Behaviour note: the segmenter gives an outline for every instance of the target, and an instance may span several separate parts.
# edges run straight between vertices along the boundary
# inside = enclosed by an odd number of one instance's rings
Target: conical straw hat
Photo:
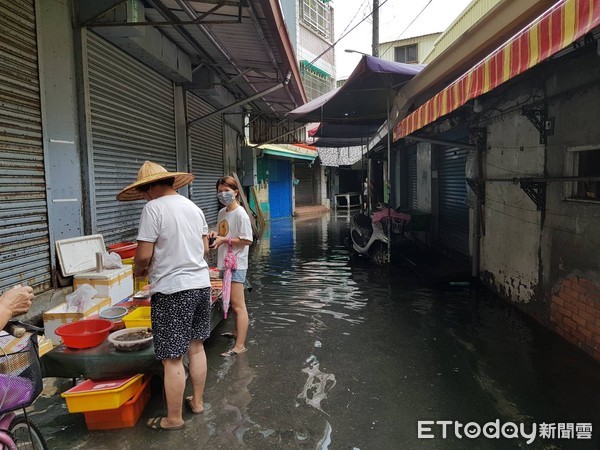
[[[175,178],[173,189],[178,189],[192,182],[195,176],[190,173],[182,172],[168,172],[165,168],[158,164],[150,161],[145,161],[138,172],[137,181],[124,188],[117,196],[116,198],[121,201],[130,201],[143,199],[143,193],[136,189],[140,186],[160,180],[170,178]]]

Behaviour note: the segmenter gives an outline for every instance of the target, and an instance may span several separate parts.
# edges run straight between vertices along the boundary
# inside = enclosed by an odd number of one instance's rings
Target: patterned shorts
[[[153,338],[156,357],[158,360],[179,358],[187,353],[191,339],[204,340],[210,336],[210,330],[211,302],[210,298],[211,288],[207,288],[188,290],[170,294],[157,293],[152,295],[151,304],[151,320],[154,337]]]

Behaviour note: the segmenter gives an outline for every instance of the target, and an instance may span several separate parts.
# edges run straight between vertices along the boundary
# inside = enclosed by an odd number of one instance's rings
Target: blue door
[[[277,160],[269,159],[268,164],[269,176],[268,174],[269,186],[269,197],[270,215],[271,219],[286,217],[292,216],[292,194],[291,165],[289,161],[285,160]]]

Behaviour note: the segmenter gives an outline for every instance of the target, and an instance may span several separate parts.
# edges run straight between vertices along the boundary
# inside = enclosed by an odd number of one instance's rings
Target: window
[[[574,199],[600,202],[600,181],[592,180],[600,178],[600,149],[596,146],[594,147],[575,147],[568,149],[566,166],[567,170],[567,176],[580,177],[589,177],[593,179],[590,180],[584,180],[567,183],[567,197]]]
[[[418,61],[417,44],[407,45],[403,46],[395,47],[394,52],[395,50],[395,61],[403,63],[417,63]]]
[[[304,61],[300,61],[301,76],[308,99],[310,101],[332,90],[333,88],[333,78],[321,70]]]
[[[300,7],[300,16],[303,22],[315,31],[320,35],[327,39],[330,39],[331,21],[331,11],[329,6],[322,0],[301,0]]]

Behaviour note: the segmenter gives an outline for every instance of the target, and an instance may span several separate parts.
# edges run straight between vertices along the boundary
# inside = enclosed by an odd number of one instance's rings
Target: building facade
[[[281,0],[282,7],[288,32],[294,48],[306,94],[309,101],[327,93],[336,88],[335,82],[336,74],[335,68],[334,29],[334,8],[331,2],[327,0]],[[293,189],[294,206],[325,205],[329,203],[326,187],[326,181],[325,170],[318,161],[308,161],[297,159],[293,163],[294,180]]]
[[[442,33],[433,33],[424,35],[398,40],[381,43],[379,45],[379,57],[386,60],[409,64],[422,64],[427,56],[434,48],[436,42]]]
[[[0,96],[3,106],[0,110],[0,198],[0,292],[16,284],[30,284],[38,295],[32,314],[48,308],[59,288],[70,280],[60,280],[60,269],[55,252],[56,240],[101,233],[106,244],[135,240],[143,202],[120,203],[115,198],[120,189],[136,179],[138,168],[149,159],[172,171],[189,171],[195,175],[195,182],[179,191],[203,209],[209,223],[215,223],[219,205],[215,196],[214,181],[228,172],[238,172],[245,135],[245,116],[249,110],[280,117],[306,100],[292,52],[282,52],[288,38],[278,34],[277,20],[282,21],[280,9],[273,10],[268,1],[223,9],[218,20],[231,17],[231,24],[221,23],[207,35],[171,26],[157,28],[149,22],[169,22],[173,10],[146,7],[136,0],[97,3],[73,1],[0,0],[0,21],[4,35],[0,43]],[[247,55],[252,50],[261,72],[251,66],[243,73],[235,73],[235,54]],[[272,88],[245,104],[238,100],[264,90],[266,81]],[[238,81],[236,87],[224,87],[232,76]],[[194,11],[188,9],[189,22],[198,22]],[[215,5],[195,3],[196,8],[212,9]],[[264,29],[251,21],[261,16]],[[239,48],[246,41],[253,49]],[[227,50],[211,43],[220,42]],[[273,60],[259,62],[264,56]]]
[[[494,41],[498,49],[466,71],[454,82],[400,120],[395,129],[397,153],[406,159],[413,148],[416,156],[415,204],[432,210],[436,218],[436,242],[445,248],[459,253],[470,260],[473,275],[480,278],[485,285],[594,358],[600,360],[600,261],[596,255],[600,237],[596,224],[600,218],[600,138],[594,119],[600,94],[600,66],[597,53],[600,16],[598,2],[569,0],[552,6],[523,30]],[[410,180],[409,165],[399,176]],[[455,95],[452,102],[444,102],[444,96]],[[451,171],[453,180],[451,186],[447,180]],[[430,109],[435,102],[441,109]],[[452,208],[451,216],[443,211]]]

